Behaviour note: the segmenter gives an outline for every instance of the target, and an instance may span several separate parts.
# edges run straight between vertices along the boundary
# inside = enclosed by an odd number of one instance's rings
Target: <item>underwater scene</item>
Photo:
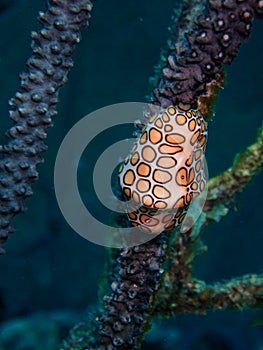
[[[77,350],[81,349],[204,350],[263,350],[263,226],[261,222],[263,203],[263,66],[263,0],[174,0],[160,1],[14,0],[0,0],[0,228],[0,350]],[[79,196],[71,191],[75,184],[78,188]],[[199,206],[196,215],[194,203]]]

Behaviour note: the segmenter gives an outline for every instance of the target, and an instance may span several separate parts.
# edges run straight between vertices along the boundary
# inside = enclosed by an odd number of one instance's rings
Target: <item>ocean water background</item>
[[[153,75],[154,67],[159,61],[160,49],[164,47],[168,36],[167,29],[175,2],[128,1],[124,3],[118,0],[113,2],[99,1],[95,4],[89,28],[83,31],[83,38],[74,55],[75,65],[69,76],[69,83],[61,90],[58,116],[54,120],[54,127],[50,129],[47,141],[49,148],[45,155],[45,164],[39,167],[40,179],[33,187],[34,195],[27,201],[28,211],[15,219],[16,232],[6,243],[7,254],[0,257],[0,350],[52,349],[59,338],[64,336],[71,325],[96,310],[98,292],[102,281],[104,249],[83,239],[68,226],[58,208],[53,186],[53,168],[59,145],[68,131],[80,118],[97,109],[115,103],[134,101],[142,102],[149,91],[149,77]],[[253,142],[263,119],[263,67],[263,21],[255,21],[249,42],[242,46],[239,56],[227,70],[227,80],[217,102],[213,119],[209,124],[209,136],[207,156],[210,177],[228,168],[236,154]],[[263,230],[262,219],[263,175],[259,174],[237,199],[229,213],[219,224],[211,224],[204,233],[203,239],[208,248],[207,252],[196,259],[195,268],[196,276],[212,282],[248,273],[258,273],[262,271],[263,262],[262,257]],[[209,313],[205,316],[180,315],[168,320],[157,320],[154,325],[154,332],[149,333],[143,346],[144,350],[150,349],[167,350],[176,348],[184,350],[263,350],[263,328],[250,326],[259,314],[254,311]],[[19,85],[18,73],[25,69],[25,62],[30,53],[30,31],[41,27],[36,20],[37,12],[45,9],[44,1],[36,0],[0,1],[0,83],[1,142],[4,130],[9,126],[7,100],[13,96]],[[80,164],[79,175],[83,188],[83,197],[89,198],[89,192],[85,188],[85,182],[90,183],[91,179],[85,176],[86,163]]]

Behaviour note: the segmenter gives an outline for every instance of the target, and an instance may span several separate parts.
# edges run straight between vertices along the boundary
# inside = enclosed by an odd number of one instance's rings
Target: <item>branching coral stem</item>
[[[32,33],[32,45],[33,55],[27,61],[28,71],[21,74],[21,89],[10,101],[10,117],[14,122],[14,126],[6,133],[8,140],[6,144],[0,146],[1,157],[0,164],[0,254],[4,252],[3,243],[7,240],[9,233],[13,232],[12,219],[15,215],[25,210],[24,200],[32,194],[31,184],[38,178],[37,165],[43,162],[41,154],[47,147],[44,142],[48,128],[52,126],[52,117],[57,114],[55,108],[58,101],[58,91],[66,83],[69,70],[73,65],[71,57],[76,43],[80,42],[80,29],[88,24],[88,20],[92,6],[92,2],[88,0],[78,0],[74,1],[64,0],[52,0],[45,13],[40,12],[39,17],[43,27],[40,31]]]
[[[182,286],[179,293],[175,293],[171,290],[166,291],[170,298],[161,298],[155,308],[155,313],[167,316],[170,316],[176,313],[186,313],[205,314],[209,311],[224,310],[241,310],[251,308],[262,307],[263,299],[263,274],[255,275],[251,274],[235,278],[221,283],[207,284],[205,282],[195,279],[190,280]]]

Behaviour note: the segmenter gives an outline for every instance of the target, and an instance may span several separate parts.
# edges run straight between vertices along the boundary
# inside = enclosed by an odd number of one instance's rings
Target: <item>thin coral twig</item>
[[[263,304],[263,274],[256,275],[250,274],[231,279],[222,283],[208,284],[202,281],[196,279],[190,280],[181,289],[180,293],[174,294],[171,290],[167,291],[169,298],[161,298],[155,308],[156,314],[161,314],[166,316],[170,316],[176,313],[186,313],[205,314],[209,311],[228,310],[241,310],[251,308],[261,308]]]

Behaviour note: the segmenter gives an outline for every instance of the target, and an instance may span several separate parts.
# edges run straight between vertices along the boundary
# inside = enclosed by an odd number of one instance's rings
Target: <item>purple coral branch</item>
[[[206,95],[208,86],[211,82],[220,80],[223,76],[223,64],[230,64],[237,55],[241,43],[248,39],[252,26],[253,18],[263,18],[263,0],[209,0],[204,8],[204,1],[196,0],[198,1],[186,0],[183,12],[179,19],[180,27],[177,34],[171,38],[169,52],[167,56],[167,60],[158,84],[154,90],[152,101],[165,107],[174,104],[183,103],[197,106],[200,95]]]
[[[43,162],[41,154],[48,148],[44,142],[47,135],[47,131],[52,125],[52,118],[56,113],[56,107],[59,89],[66,83],[69,70],[73,65],[71,57],[76,43],[80,42],[80,29],[88,24],[92,4],[91,0],[78,0],[74,1],[64,0],[52,0],[45,13],[40,12],[39,17],[43,27],[39,32],[32,32],[32,46],[33,54],[27,61],[28,72],[21,74],[21,89],[10,101],[10,118],[14,121],[14,125],[6,133],[8,140],[6,144],[0,146],[1,157],[0,164],[0,253],[4,253],[3,243],[7,240],[9,233],[13,232],[12,219],[15,215],[25,210],[24,200],[32,194],[31,184],[38,178],[37,165]]]
[[[137,246],[121,252],[117,259],[118,268],[114,275],[114,279],[111,285],[111,294],[104,297],[105,305],[105,311],[100,318],[101,325],[100,328],[100,349],[113,349],[117,348],[126,349],[138,349],[142,335],[149,326],[150,317],[152,308],[155,303],[153,296],[158,288],[162,274],[160,268],[165,259],[166,253],[166,245],[167,237],[164,235],[159,235],[156,239],[143,245]]]

